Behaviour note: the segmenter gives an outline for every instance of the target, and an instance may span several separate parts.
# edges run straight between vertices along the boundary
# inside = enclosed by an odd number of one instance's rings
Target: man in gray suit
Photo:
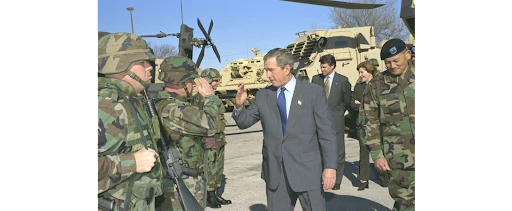
[[[331,189],[335,190],[339,190],[343,176],[345,164],[345,146],[344,142],[345,124],[345,118],[344,116],[345,112],[350,105],[351,97],[351,85],[347,77],[340,74],[335,71],[336,63],[335,56],[328,54],[320,57],[319,63],[320,61],[321,74],[313,76],[312,83],[320,85],[324,90],[328,100],[328,104],[331,109],[333,115],[338,143],[338,162],[336,180],[335,186]]]
[[[298,197],[304,211],[325,211],[325,200],[323,196],[324,190],[328,190],[333,187],[336,179],[336,169],[338,145],[330,111],[323,90],[320,86],[296,79],[291,72],[294,60],[292,55],[288,50],[276,48],[268,52],[264,57],[264,66],[272,85],[258,91],[253,104],[246,108],[243,104],[247,98],[247,92],[242,83],[238,89],[236,99],[236,105],[232,115],[239,129],[246,129],[261,120],[264,136],[262,152],[263,156],[262,171],[261,177],[266,181],[267,209],[271,211],[293,211]]]

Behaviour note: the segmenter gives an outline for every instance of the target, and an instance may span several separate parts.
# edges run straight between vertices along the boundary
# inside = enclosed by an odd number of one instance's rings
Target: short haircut
[[[320,64],[328,64],[330,66],[336,65],[336,61],[333,55],[329,54],[321,56],[319,60]]]
[[[280,68],[284,69],[286,65],[290,65],[290,70],[294,69],[293,68],[293,64],[295,61],[291,52],[286,49],[278,48],[274,48],[265,54],[264,58],[264,62],[268,61],[267,60],[275,57],[276,59],[277,64]]]

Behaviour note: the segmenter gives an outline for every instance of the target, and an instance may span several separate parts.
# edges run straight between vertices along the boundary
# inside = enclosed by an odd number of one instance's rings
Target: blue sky
[[[194,29],[194,37],[205,38],[197,25],[198,17],[207,31],[211,19],[214,23],[211,36],[221,56],[221,64],[216,58],[211,48],[206,47],[204,59],[201,64],[202,68],[212,67],[220,70],[226,63],[242,58],[252,57],[251,48],[257,48],[264,52],[276,47],[283,47],[294,42],[297,37],[295,33],[316,28],[330,28],[335,26],[329,18],[330,7],[274,0],[247,1],[243,0],[183,0],[183,22]],[[105,0],[98,2],[98,30],[112,32],[131,32],[130,13],[125,8],[133,7],[134,32],[138,35],[156,34],[162,31],[169,34],[178,33],[181,23],[181,15],[180,0],[150,0],[146,1],[126,0]],[[148,41],[155,43],[168,43],[177,47],[178,43],[178,38],[169,36],[165,38],[147,38]],[[194,48],[194,61],[196,61],[200,48]]]

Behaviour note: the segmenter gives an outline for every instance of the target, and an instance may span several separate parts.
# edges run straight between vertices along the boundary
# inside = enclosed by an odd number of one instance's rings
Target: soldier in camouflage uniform
[[[209,165],[208,174],[207,201],[207,206],[214,208],[219,208],[223,205],[227,205],[232,203],[231,200],[227,200],[220,196],[217,191],[221,186],[221,178],[223,174],[224,166],[224,155],[226,142],[226,138],[224,132],[227,121],[224,116],[226,110],[223,104],[220,107],[220,112],[221,124],[218,132],[214,136],[216,143],[217,147],[212,149],[208,150],[208,167]],[[205,68],[201,73],[201,77],[203,78],[211,84],[214,90],[216,89],[221,82],[221,76],[218,70],[211,68]],[[199,93],[194,96],[193,104],[197,106],[202,109],[204,103],[204,99]]]
[[[116,33],[103,36],[98,42],[98,135],[98,201],[114,200],[115,204],[114,210],[155,211],[155,197],[162,194],[162,169],[154,136],[150,119],[144,106],[143,98],[138,96],[149,84],[152,67],[149,62],[155,59],[144,40],[136,35],[127,33]]]
[[[370,154],[375,163],[375,167],[380,171],[390,171],[389,193],[395,201],[393,209],[399,211],[415,209],[415,98],[415,72],[411,60],[411,51],[407,49],[405,43],[399,39],[391,39],[384,44],[381,51],[381,59],[384,60],[387,70],[380,75],[376,75],[374,79],[369,84],[363,99],[363,105],[360,111],[364,116],[364,123],[362,129],[363,140],[371,149]]]
[[[206,178],[203,177],[205,148],[211,147],[211,143],[205,143],[204,137],[213,136],[219,129],[219,110],[222,101],[215,97],[213,89],[209,83],[201,77],[197,79],[199,83],[197,87],[198,92],[205,98],[204,110],[202,110],[186,101],[186,99],[192,99],[192,92],[195,85],[194,79],[198,77],[196,66],[194,62],[187,57],[177,56],[164,58],[164,60],[160,65],[159,79],[165,83],[165,89],[157,93],[156,109],[172,147],[177,147],[183,158],[183,166],[198,170],[198,176],[183,175],[184,182],[197,200],[203,207],[205,203],[204,198],[206,182]],[[157,207],[161,210],[181,211],[183,209],[174,186],[174,182],[165,180],[164,183],[164,193],[162,201],[158,200]]]

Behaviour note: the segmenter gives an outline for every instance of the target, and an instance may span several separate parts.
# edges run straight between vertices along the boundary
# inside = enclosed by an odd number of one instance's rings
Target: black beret
[[[402,40],[398,39],[390,39],[392,40],[388,40],[383,46],[380,54],[381,60],[385,60],[386,59],[394,56],[402,52],[406,49],[406,45]]]

